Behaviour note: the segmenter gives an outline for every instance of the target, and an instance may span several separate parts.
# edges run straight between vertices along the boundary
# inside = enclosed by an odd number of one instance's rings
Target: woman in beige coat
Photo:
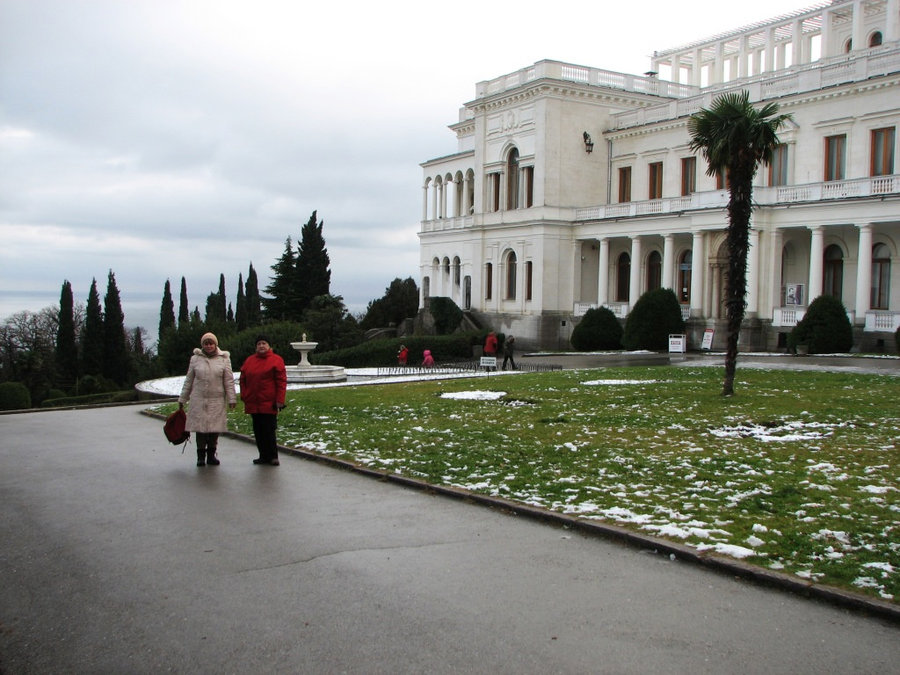
[[[188,402],[186,429],[195,433],[197,448],[197,466],[221,464],[216,455],[218,434],[227,430],[227,417],[226,404],[233,410],[236,404],[235,387],[229,352],[219,350],[216,336],[210,332],[202,336],[200,349],[194,349],[179,400],[181,409]]]

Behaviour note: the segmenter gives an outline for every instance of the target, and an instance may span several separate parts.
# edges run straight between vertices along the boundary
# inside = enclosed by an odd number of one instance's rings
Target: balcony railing
[[[900,175],[890,175],[801,185],[772,187],[760,186],[754,188],[753,196],[755,205],[764,206],[780,204],[792,204],[853,198],[877,197],[888,194],[900,194]],[[575,221],[602,220],[656,214],[679,213],[684,211],[727,207],[729,195],[727,190],[697,192],[690,195],[654,200],[647,200],[579,208],[575,210]]]

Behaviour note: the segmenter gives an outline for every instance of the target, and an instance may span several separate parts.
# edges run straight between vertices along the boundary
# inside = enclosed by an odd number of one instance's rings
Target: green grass
[[[650,367],[586,370],[367,386],[308,389],[289,393],[290,404],[280,420],[279,441],[377,469],[509,499],[584,518],[607,521],[700,548],[745,557],[746,562],[897,602],[900,595],[900,501],[897,442],[900,437],[900,378],[876,375],[739,369],[735,397],[721,398],[721,368]],[[474,390],[506,392],[494,401],[441,398],[442,394]],[[235,430],[251,435],[250,418],[237,412],[229,419]]]

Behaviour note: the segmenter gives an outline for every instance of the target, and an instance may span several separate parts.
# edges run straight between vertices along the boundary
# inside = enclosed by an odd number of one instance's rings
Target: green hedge
[[[611,310],[605,307],[599,307],[588,310],[573,330],[570,341],[574,349],[580,351],[613,350],[621,349],[621,341],[623,333],[623,329],[620,323]]]
[[[472,349],[484,337],[479,333],[458,333],[458,334],[438,336],[413,336],[369,341],[355,347],[321,353],[314,352],[308,356],[311,364],[341,366],[347,368],[380,367],[396,366],[400,345],[406,345],[409,350],[408,366],[417,366],[421,364],[424,350],[430,349],[436,362],[446,362],[471,359],[473,355]]]
[[[803,318],[792,330],[788,338],[788,347],[794,351],[798,345],[808,345],[808,354],[838,353],[849,352],[853,342],[852,328],[843,303],[838,299],[829,295],[818,296],[809,306]]]
[[[92,405],[112,403],[122,403],[135,401],[139,400],[139,393],[135,390],[118,391],[78,396],[72,396],[46,399],[41,403],[41,407],[66,407],[82,405]]]
[[[661,288],[644,293],[628,315],[622,339],[623,346],[629,350],[666,350],[668,346],[668,335],[673,334],[684,334],[685,324],[681,316],[681,307],[673,291]]]
[[[28,389],[24,383],[9,381],[0,383],[0,410],[16,410],[27,409],[31,407],[31,397]]]

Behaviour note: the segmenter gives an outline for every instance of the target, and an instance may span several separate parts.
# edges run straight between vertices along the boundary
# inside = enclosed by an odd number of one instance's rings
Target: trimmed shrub
[[[28,388],[23,384],[19,382],[2,382],[0,385],[0,410],[16,410],[27,409],[31,407],[31,397]]]
[[[430,298],[428,308],[434,320],[435,329],[438,335],[447,335],[453,333],[459,326],[462,321],[463,316],[463,312],[453,300],[447,297],[438,296]]]
[[[611,310],[605,307],[599,307],[588,310],[573,330],[570,342],[575,350],[582,351],[609,350],[620,349],[623,332],[622,326]]]
[[[621,344],[628,350],[644,349],[649,350],[668,350],[668,335],[684,333],[685,325],[681,315],[681,307],[674,292],[670,289],[661,288],[644,293],[635,304],[627,318]]]
[[[808,354],[849,352],[853,343],[852,327],[843,304],[839,299],[829,295],[823,295],[816,298],[809,306],[803,318],[792,330],[788,338],[788,347],[794,351],[798,345],[808,345]]]

